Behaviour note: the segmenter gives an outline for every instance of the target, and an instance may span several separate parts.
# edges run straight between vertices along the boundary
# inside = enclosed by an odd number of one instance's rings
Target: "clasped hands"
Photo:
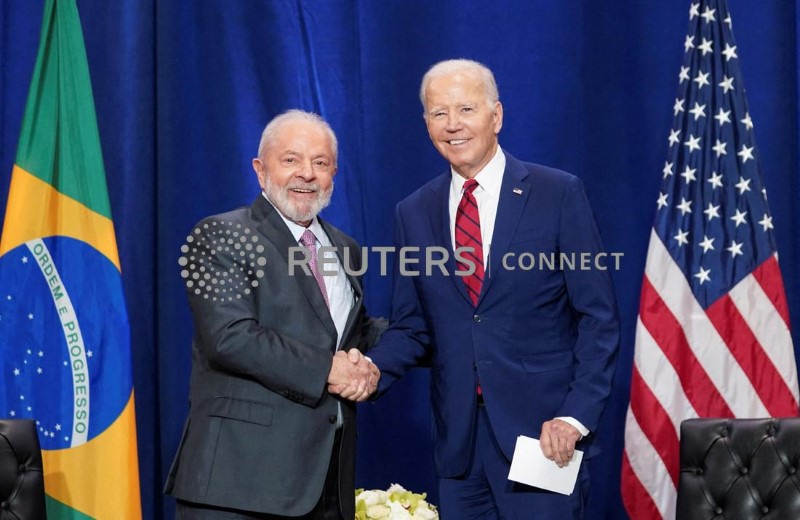
[[[380,376],[380,371],[373,363],[356,348],[353,348],[347,352],[339,350],[334,356],[328,379],[328,391],[332,394],[337,394],[343,398],[359,402],[365,400],[375,392]]]

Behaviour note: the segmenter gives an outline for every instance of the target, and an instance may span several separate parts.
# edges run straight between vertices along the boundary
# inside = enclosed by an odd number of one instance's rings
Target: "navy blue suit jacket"
[[[396,268],[390,327],[369,355],[382,371],[379,391],[383,391],[410,368],[422,363],[431,365],[431,397],[434,415],[434,456],[439,477],[461,476],[467,469],[476,413],[476,383],[480,382],[493,431],[506,457],[511,459],[518,434],[539,438],[542,422],[558,416],[572,416],[594,432],[611,388],[619,336],[618,316],[609,271],[595,268],[595,256],[603,251],[599,233],[581,181],[569,173],[517,160],[506,152],[506,162],[486,276],[476,308],[471,303],[453,257],[448,205],[451,176],[448,172],[436,178],[399,203],[396,209],[395,246],[420,248],[420,265],[406,265],[421,272],[418,276],[399,276]],[[436,265],[425,275],[425,249],[434,246],[448,250],[447,276]],[[522,253],[533,253],[534,269],[522,270],[517,262]],[[555,260],[554,267],[539,265],[540,253]],[[590,269],[581,269],[581,253],[589,260]],[[613,262],[601,255],[597,263],[612,266]],[[584,450],[590,447],[593,435],[582,441]],[[558,263],[562,252],[567,262],[562,270]],[[524,255],[523,265],[530,268],[530,256]],[[569,259],[576,259],[571,269]]]

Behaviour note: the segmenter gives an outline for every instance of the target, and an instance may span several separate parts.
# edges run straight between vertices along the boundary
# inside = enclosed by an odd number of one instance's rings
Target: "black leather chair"
[[[42,457],[35,424],[32,420],[0,420],[0,520],[40,520],[46,518]]]
[[[800,519],[800,418],[781,419],[693,419],[684,421],[681,425],[680,450],[680,475],[677,504],[677,520],[737,520],[741,519],[780,520]]]

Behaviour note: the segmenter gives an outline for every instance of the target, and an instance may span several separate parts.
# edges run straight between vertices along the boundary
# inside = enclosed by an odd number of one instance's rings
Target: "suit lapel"
[[[283,265],[276,268],[288,270],[290,248],[301,247],[292,235],[279,214],[263,196],[259,196],[252,206],[253,216],[258,223],[258,229],[267,240],[271,242],[283,260]],[[293,278],[301,289],[309,303],[325,327],[332,337],[337,338],[336,329],[327,306],[314,277],[305,275],[302,269],[296,269]]]
[[[454,256],[450,224],[449,203],[451,174],[449,171],[440,177],[438,182],[431,187],[432,195],[434,199],[431,205],[434,209],[431,214],[431,221],[434,238],[434,243],[443,245],[447,249],[448,257],[446,264],[446,270],[456,289],[471,306],[472,304],[462,277],[455,274],[458,269]]]
[[[527,181],[528,173],[523,164],[505,151],[506,158],[506,166],[500,191],[497,211],[492,241],[490,245],[489,268],[485,277],[478,303],[483,299],[494,279],[500,271],[502,256],[508,249],[514,236],[530,194],[531,186]]]

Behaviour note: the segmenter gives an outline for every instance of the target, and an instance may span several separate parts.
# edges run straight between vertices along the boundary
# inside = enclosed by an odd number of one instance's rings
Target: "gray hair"
[[[287,123],[299,121],[304,121],[312,123],[316,125],[327,133],[330,137],[333,156],[333,161],[334,167],[337,163],[338,151],[338,142],[334,132],[328,123],[318,114],[297,109],[290,109],[273,118],[266,126],[262,133],[258,149],[258,158],[262,158],[267,148],[274,142],[281,127]]]
[[[426,108],[426,90],[431,80],[435,78],[460,72],[471,72],[476,74],[482,81],[489,106],[493,106],[499,99],[499,95],[497,85],[493,74],[489,68],[482,64],[476,61],[465,59],[453,59],[449,60],[441,61],[431,67],[422,78],[419,95],[424,111]]]

